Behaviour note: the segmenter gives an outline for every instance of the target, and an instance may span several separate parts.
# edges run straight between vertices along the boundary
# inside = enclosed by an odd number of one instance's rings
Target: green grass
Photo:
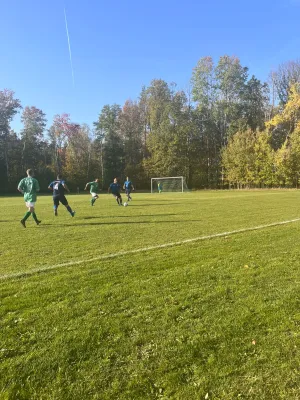
[[[51,197],[39,197],[36,210],[43,224],[38,227],[29,218],[26,230],[18,223],[25,211],[21,198],[1,198],[0,277],[72,261],[83,261],[81,265],[73,265],[18,278],[8,278],[0,280],[0,399],[131,399],[212,399],[216,400],[247,399],[300,399],[299,379],[300,365],[300,297],[299,293],[300,273],[299,222],[167,248],[90,262],[85,261],[105,255],[217,233],[293,219],[300,216],[300,194],[296,191],[216,191],[181,194],[134,194],[134,201],[127,207],[118,207],[112,197],[102,194],[94,207],[89,206],[89,196],[69,196],[70,203],[77,213],[73,219],[62,206],[56,219],[52,214]]]

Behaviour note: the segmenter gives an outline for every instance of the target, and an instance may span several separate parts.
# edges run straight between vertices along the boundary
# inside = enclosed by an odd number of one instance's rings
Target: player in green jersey
[[[92,199],[90,200],[92,207],[97,199],[99,198],[98,193],[99,180],[97,177],[94,181],[87,183],[84,189],[85,190],[87,190],[88,186],[90,186],[90,194],[92,195]]]
[[[37,199],[37,194],[40,190],[39,184],[37,180],[33,177],[34,173],[32,169],[28,169],[26,172],[28,177],[22,179],[19,183],[17,188],[19,192],[20,192],[24,195],[24,199],[26,206],[28,210],[20,221],[24,228],[27,228],[25,223],[31,214],[33,218],[38,226],[42,221],[38,220],[35,212],[35,203]]]
[[[162,191],[162,186],[161,182],[158,182],[158,186],[157,184],[158,188],[158,192],[161,193]]]

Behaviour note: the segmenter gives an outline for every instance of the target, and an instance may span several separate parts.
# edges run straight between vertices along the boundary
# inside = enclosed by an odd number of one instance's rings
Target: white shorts
[[[92,197],[97,197],[98,196],[97,193],[91,192]]]
[[[25,202],[27,208],[28,207],[33,207],[34,209],[35,205],[35,202]]]

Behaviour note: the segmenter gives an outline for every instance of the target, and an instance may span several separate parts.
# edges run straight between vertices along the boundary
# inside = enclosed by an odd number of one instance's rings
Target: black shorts
[[[64,204],[62,205],[67,206],[68,204],[68,202],[65,196],[64,195],[61,195],[53,197],[53,202],[56,207],[60,206],[59,205],[59,203]]]
[[[121,194],[119,192],[117,193],[112,193],[114,197],[119,198],[121,198]]]

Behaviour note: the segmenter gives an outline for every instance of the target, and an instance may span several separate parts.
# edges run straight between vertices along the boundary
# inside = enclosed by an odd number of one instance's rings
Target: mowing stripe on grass
[[[194,242],[205,240],[237,234],[252,231],[278,226],[300,221],[300,217],[295,219],[289,220],[262,225],[225,232],[203,236],[198,237],[159,245],[150,246],[133,250],[123,251],[100,256],[84,260],[72,261],[64,263],[54,265],[42,266],[42,267],[26,271],[10,274],[0,275],[0,280],[4,281],[10,279],[26,277],[52,270],[60,268],[78,265],[83,264],[114,258],[121,256],[133,254],[177,246]]]

